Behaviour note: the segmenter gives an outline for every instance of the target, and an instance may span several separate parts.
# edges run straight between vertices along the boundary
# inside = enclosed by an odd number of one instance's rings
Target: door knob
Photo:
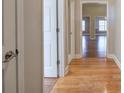
[[[5,60],[1,62],[5,63],[10,62],[10,59],[11,61],[14,57],[18,56],[12,51],[8,51],[5,55]]]

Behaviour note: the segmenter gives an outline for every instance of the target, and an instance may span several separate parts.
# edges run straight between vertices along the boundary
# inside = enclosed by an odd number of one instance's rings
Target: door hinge
[[[59,68],[60,60],[57,60],[57,78],[59,78]]]
[[[56,28],[56,31],[59,32],[60,32],[59,28]]]
[[[18,49],[15,50],[16,55],[20,54],[19,53]]]
[[[57,60],[57,64],[59,65],[60,64],[60,60]]]

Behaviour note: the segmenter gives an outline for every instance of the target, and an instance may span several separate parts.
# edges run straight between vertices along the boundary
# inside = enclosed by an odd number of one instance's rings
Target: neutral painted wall
[[[94,16],[92,17],[99,16],[106,16],[107,14],[107,8],[106,4],[96,4],[90,3],[92,4],[88,3],[90,4],[86,3],[88,4],[83,4],[82,9],[82,15],[87,16]]]
[[[119,60],[121,63],[121,0],[115,0],[116,2],[116,19],[115,24],[116,22],[116,27],[115,38],[116,36],[115,43],[115,54],[116,56]]]
[[[42,0],[24,0],[24,57],[24,75],[25,93],[42,93],[43,83],[42,79],[43,71],[43,38],[42,25],[43,19],[42,21],[43,14],[41,13],[42,11]]]
[[[115,16],[114,11],[114,7],[115,3],[114,5],[114,0],[109,0],[108,3],[108,29],[109,31],[108,36],[109,38],[107,44],[108,42],[108,54],[113,54],[114,52],[114,46],[113,48],[114,44],[114,34],[111,34],[114,32],[115,28],[115,21],[114,23],[115,19],[114,21]]]
[[[86,3],[88,4],[83,4],[82,7],[82,15],[85,16],[90,16],[90,36],[91,38],[95,38],[95,30],[96,32],[95,25],[96,17],[99,16],[107,16],[107,8],[106,4],[100,4],[90,3]]]
[[[68,55],[71,55],[71,51],[72,53],[71,48],[71,44],[72,40],[71,39],[72,35],[71,26],[72,23],[70,22],[72,21],[71,18],[72,16],[75,17],[72,15],[71,14],[71,3],[75,2],[75,0],[67,0],[68,2]],[[74,34],[75,34],[75,33],[74,32]],[[74,42],[74,41],[73,40],[73,42]]]
[[[81,51],[82,47],[81,49],[82,45],[81,39],[82,31],[81,33],[82,27],[81,26],[82,20],[81,22],[82,18],[81,12],[82,14],[81,9],[82,6],[81,5],[81,0],[75,0],[75,56],[76,54],[77,58],[79,58],[83,55],[81,53],[82,49]]]
[[[108,53],[109,55],[113,55],[117,57],[120,62],[121,62],[121,2],[120,4],[121,0],[108,0],[108,20],[109,18],[108,23],[109,34],[107,35],[109,35],[108,44],[109,48],[108,46]]]

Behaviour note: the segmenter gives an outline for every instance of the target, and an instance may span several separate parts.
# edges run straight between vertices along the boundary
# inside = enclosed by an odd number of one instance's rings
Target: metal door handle
[[[8,51],[5,55],[5,60],[1,62],[4,63],[10,62],[10,59],[11,61],[14,57],[18,56],[12,51]]]

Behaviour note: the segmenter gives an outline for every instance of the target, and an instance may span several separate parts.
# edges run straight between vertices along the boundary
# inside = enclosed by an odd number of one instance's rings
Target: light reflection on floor
[[[83,53],[83,57],[106,57],[106,36],[97,36],[95,40],[90,40],[89,36],[83,36],[82,38],[82,42],[83,46],[82,44]]]

